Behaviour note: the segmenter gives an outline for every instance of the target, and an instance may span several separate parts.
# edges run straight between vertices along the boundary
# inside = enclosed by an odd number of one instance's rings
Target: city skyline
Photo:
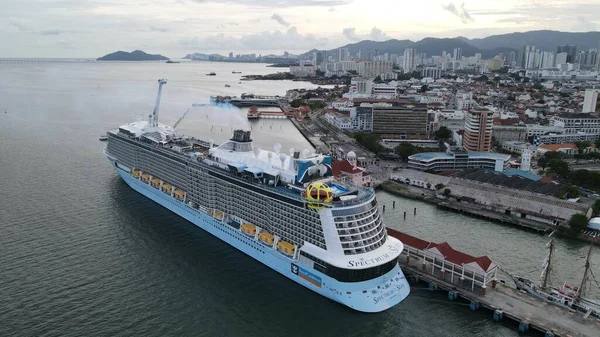
[[[0,22],[0,36],[11,48],[5,48],[0,57],[97,57],[114,51],[139,49],[176,58],[192,52],[217,53],[245,53],[280,54],[284,51],[302,53],[314,48],[331,49],[362,40],[410,39],[414,41],[427,37],[456,37],[479,38],[496,34],[545,29],[578,32],[597,30],[600,14],[600,4],[590,0],[582,0],[576,3],[554,0],[541,5],[533,0],[508,0],[501,3],[486,1],[455,2],[435,0],[424,3],[398,3],[387,0],[277,0],[250,1],[246,0],[132,0],[128,1],[94,0],[83,3],[72,0],[51,0],[42,2],[34,0],[7,0]]]

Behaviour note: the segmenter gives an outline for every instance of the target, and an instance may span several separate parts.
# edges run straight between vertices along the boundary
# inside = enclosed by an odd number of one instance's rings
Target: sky
[[[600,0],[474,0],[461,2],[438,0],[160,0],[2,0],[0,11],[0,57],[64,57],[95,58],[119,50],[130,51],[140,49],[150,53],[159,53],[172,58],[180,58],[192,52],[229,54],[258,53],[263,54],[302,53],[314,48],[331,49],[366,39],[381,41],[393,38],[419,40],[425,37],[456,37],[479,38],[497,34],[544,29],[579,32],[599,30],[600,26]]]

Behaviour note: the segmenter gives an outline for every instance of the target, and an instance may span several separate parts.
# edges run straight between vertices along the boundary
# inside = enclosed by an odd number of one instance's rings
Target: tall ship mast
[[[550,284],[550,276],[552,271],[553,255],[555,250],[554,237],[554,231],[550,235],[551,239],[547,245],[549,252],[542,266],[542,272],[540,276],[541,284],[537,284],[533,281],[523,277],[513,276],[513,279],[518,289],[526,292],[552,304],[566,308],[576,310],[583,314],[586,319],[589,315],[600,319],[600,301],[588,299],[583,297],[585,287],[589,280],[590,274],[597,285],[598,284],[591,270],[591,256],[593,245],[591,243],[587,254],[583,276],[580,286],[575,286],[565,282],[561,287],[555,287]]]
[[[120,177],[133,189],[297,283],[330,299],[362,312],[380,312],[400,303],[409,295],[410,288],[397,260],[403,249],[403,243],[387,234],[374,192],[368,189],[334,181],[331,168],[332,158],[324,155],[290,149],[288,154],[281,151],[281,145],[275,144],[270,152],[253,145],[250,131],[235,130],[231,139],[218,146],[211,141],[176,134],[175,128],[158,122],[161,89],[167,80],[159,80],[159,90],[154,110],[148,119],[123,125],[107,133],[108,140],[104,153]]]

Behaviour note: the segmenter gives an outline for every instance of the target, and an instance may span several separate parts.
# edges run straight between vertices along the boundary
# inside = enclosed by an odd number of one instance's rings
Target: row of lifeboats
[[[295,252],[295,246],[291,243],[283,240],[279,240],[277,244],[277,249],[284,254],[293,257]],[[271,247],[273,246],[275,240],[274,235],[267,231],[263,230],[258,234],[258,240],[267,245]],[[247,223],[243,223],[241,227],[242,232],[249,236],[254,238],[256,234],[257,229],[255,225]]]
[[[159,189],[163,192],[173,196],[174,197],[179,200],[184,201],[186,196],[184,191],[176,188],[169,184],[162,181],[158,178],[152,177],[147,173],[142,172],[140,169],[134,169],[131,174],[136,178],[142,180],[143,182],[148,183],[153,187]]]

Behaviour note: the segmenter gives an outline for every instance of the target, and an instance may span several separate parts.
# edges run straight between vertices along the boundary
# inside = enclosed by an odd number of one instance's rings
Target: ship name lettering
[[[369,266],[374,264],[385,260],[390,258],[389,253],[388,255],[387,253],[380,256],[371,259],[356,261],[348,261],[347,267],[360,267]]]
[[[381,301],[399,292],[404,286],[404,284],[399,284],[401,285],[396,285],[396,287],[386,292],[379,296],[373,298],[374,304],[378,304]]]

